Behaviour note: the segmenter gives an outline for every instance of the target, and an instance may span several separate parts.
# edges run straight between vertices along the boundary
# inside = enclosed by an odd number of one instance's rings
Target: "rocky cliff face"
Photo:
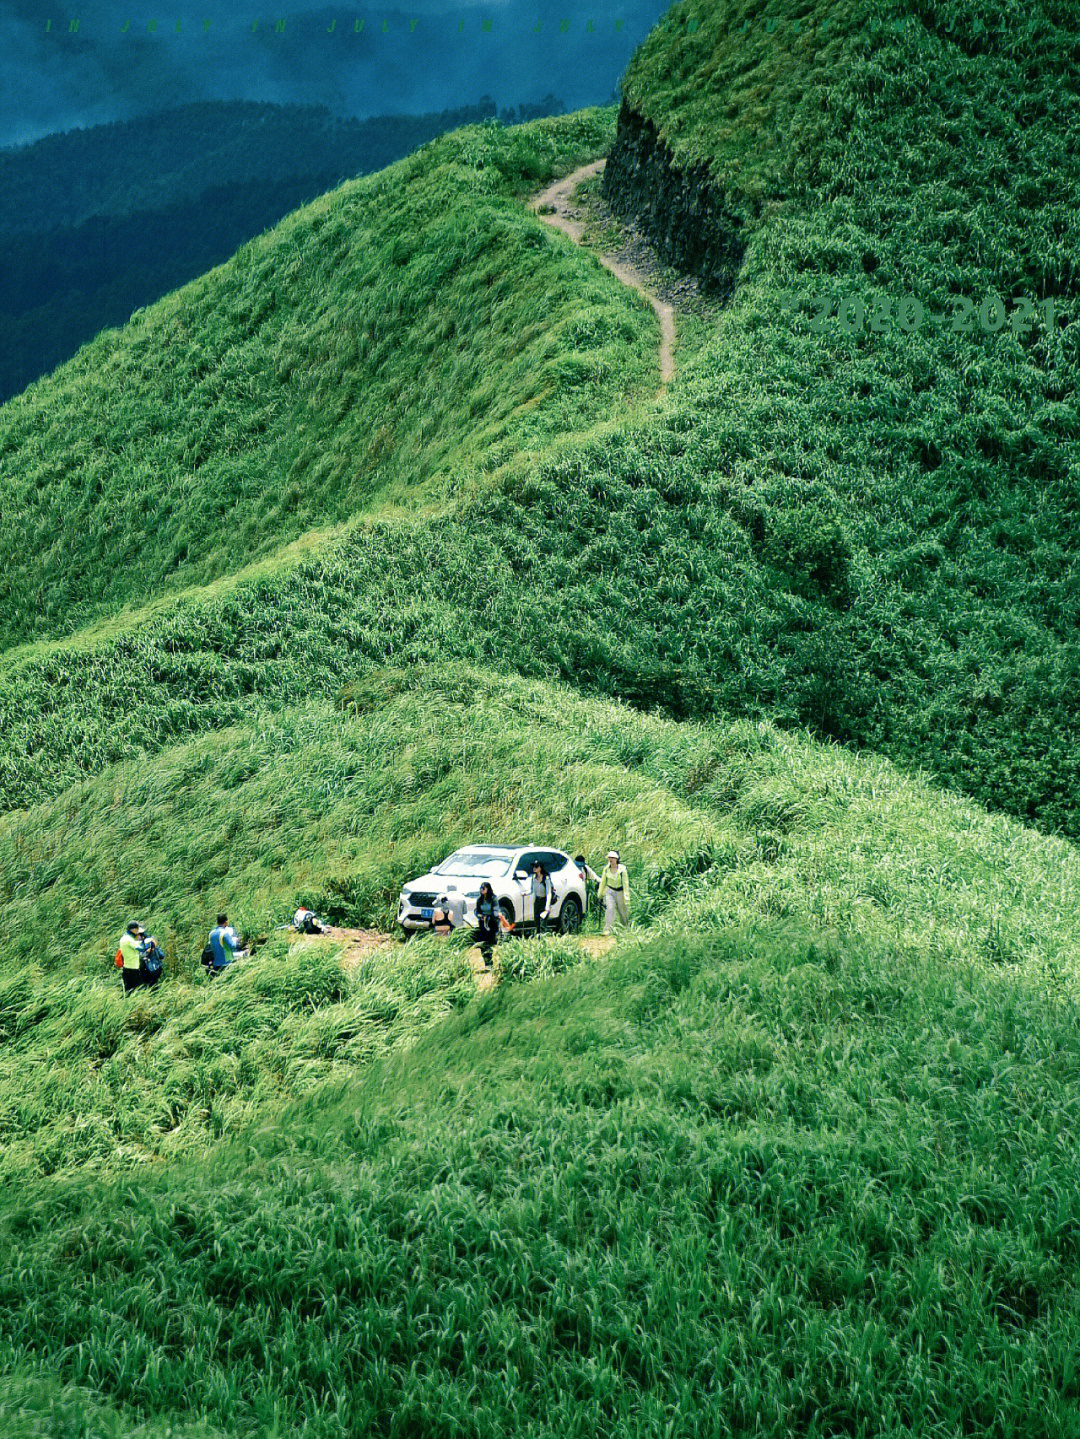
[[[704,164],[680,171],[666,142],[660,137],[652,121],[639,115],[623,100],[619,116],[616,139],[603,174],[602,193],[616,214],[636,220],[668,263],[698,276],[703,289],[723,300],[730,296],[745,248],[739,219],[727,209]]]

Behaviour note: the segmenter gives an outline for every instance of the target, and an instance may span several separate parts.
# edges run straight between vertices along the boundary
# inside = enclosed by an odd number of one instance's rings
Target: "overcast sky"
[[[663,0],[475,0],[396,0],[396,6],[346,8],[321,0],[289,0],[276,10],[238,0],[109,0],[64,0],[65,9],[46,0],[0,0],[0,145],[20,144],[62,129],[101,123],[200,99],[242,99],[328,105],[337,112],[362,117],[397,112],[419,113],[472,103],[487,93],[501,109],[554,92],[569,108],[609,101],[634,49],[668,5]]]

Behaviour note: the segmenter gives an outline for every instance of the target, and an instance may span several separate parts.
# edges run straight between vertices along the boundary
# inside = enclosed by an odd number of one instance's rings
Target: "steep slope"
[[[0,402],[69,358],[103,328],[124,323],[131,313],[224,261],[241,245],[295,209],[348,178],[384,167],[437,135],[493,116],[493,102],[439,114],[383,117],[369,121],[343,120],[320,107],[236,102],[202,102],[125,122],[93,126],[0,152],[0,190],[6,201],[0,220]]]
[[[233,568],[254,549],[393,496],[428,495],[447,517],[356,525],[330,542],[68,646],[8,653],[0,710],[11,741],[0,777],[5,805],[53,793],[99,764],[232,719],[248,703],[280,705],[305,684],[334,683],[387,659],[410,662],[438,651],[568,680],[678,714],[742,711],[874,749],[938,776],[986,803],[1070,835],[1080,832],[1076,515],[1079,502],[1073,297],[1080,80],[1072,32],[1053,3],[1015,8],[979,29],[977,6],[913,5],[880,17],[874,6],[835,8],[835,34],[824,37],[782,7],[678,8],[644,48],[627,78],[627,104],[656,127],[688,173],[715,147],[710,181],[737,218],[743,259],[726,309],[702,344],[689,345],[663,404],[625,407],[654,385],[655,328],[644,307],[560,237],[513,208],[546,175],[587,157],[559,139],[576,121],[470,133],[424,155],[459,155],[444,180],[457,208],[445,224],[477,235],[459,297],[423,286],[400,314],[388,270],[372,279],[385,363],[370,388],[383,404],[407,368],[386,460],[369,453],[376,399],[366,400],[372,360],[327,311],[315,350],[322,404],[278,412],[277,381],[257,345],[252,380],[220,373],[221,417],[231,427],[218,437],[201,412],[175,416],[173,473],[209,449],[214,485],[197,482],[190,541],[186,503],[172,497],[145,555],[116,572],[110,540],[93,537],[69,579],[57,553],[47,572],[35,553],[9,569],[8,639],[74,626],[79,615]],[[835,318],[813,329],[817,295],[834,291],[895,308],[908,291],[948,317],[958,296],[974,305],[968,333],[927,324],[847,334]],[[1058,303],[1053,333],[1039,310],[1033,327],[983,332],[975,314],[989,290]],[[245,307],[276,325],[271,299],[282,288],[244,256],[201,283],[208,298],[250,266]],[[406,166],[321,201],[326,209],[426,189]],[[492,205],[516,239],[502,249],[505,304],[490,308],[480,239],[491,240]],[[437,318],[460,302],[470,343],[447,385]],[[56,381],[34,391],[33,405],[58,404],[64,431],[93,451]],[[19,436],[8,438],[4,473],[31,473],[44,452]],[[119,499],[124,524],[157,505],[152,474]],[[565,328],[529,308],[530,283],[566,298]],[[133,675],[154,686],[154,702],[118,706]],[[71,513],[85,527],[101,512],[82,489]],[[118,364],[136,356],[138,326],[116,338]],[[491,432],[476,425],[498,395],[507,419]],[[508,384],[502,361],[522,343],[520,386]],[[528,346],[557,344],[544,382]],[[136,431],[159,392],[139,381]],[[506,317],[503,349],[487,339],[488,320]],[[12,437],[22,409],[0,411],[0,428]],[[419,421],[420,403],[437,406],[438,432]],[[268,255],[287,243],[288,225],[265,239]],[[133,464],[149,465],[149,435],[133,450]],[[573,320],[574,294],[600,308]],[[222,524],[248,530],[242,553]],[[399,200],[412,224],[422,199]],[[353,388],[361,424],[341,394]]]
[[[260,559],[209,549],[165,576],[171,526],[194,523],[170,489],[140,559],[130,530],[84,545],[109,510],[34,497],[30,533],[57,527],[77,554],[71,574],[17,554],[10,583],[0,690],[0,914],[0,1422],[14,1433],[356,1436],[959,1435],[1057,1439],[1077,1435],[1080,1190],[1078,848],[797,727],[894,752],[1009,810],[1077,831],[1077,734],[1071,382],[1077,334],[816,333],[798,315],[802,284],[928,283],[935,255],[959,292],[1007,273],[987,197],[996,186],[1033,205],[1030,229],[1001,220],[1027,272],[1055,283],[1055,246],[1075,222],[1043,171],[1025,177],[1005,157],[1060,158],[1063,194],[1074,195],[1075,43],[1046,4],[973,29],[974,7],[919,0],[903,13],[922,30],[870,46],[870,7],[849,0],[837,44],[777,65],[754,28],[789,9],[681,5],[635,63],[625,93],[687,171],[715,151],[719,225],[737,224],[741,254],[714,325],[681,328],[677,379],[657,398],[655,318],[587,253],[525,211],[525,198],[604,148],[615,114],[462,132],[360,187],[345,186],[100,346],[131,381],[132,473],[188,356],[151,348],[190,310],[220,328],[224,358],[256,314],[278,325],[298,374],[310,330],[317,405],[297,528],[279,519],[288,429],[254,433],[282,385],[257,343],[219,386],[236,419],[193,489],[211,517],[240,434],[235,516]],[[504,945],[501,985],[478,997],[458,940],[420,939],[347,964],[334,942],[299,948],[274,927],[302,900],[349,924],[387,925],[398,884],[460,838],[517,838],[524,830],[597,856],[614,841],[630,863],[635,927],[602,959],[562,937]],[[100,432],[73,397],[113,403],[85,355],[0,415],[0,431],[50,413],[77,460]],[[167,983],[125,1000],[109,963],[120,925],[136,912],[167,942]],[[209,917],[223,904],[262,943],[251,962],[208,984],[196,959]],[[390,455],[351,469],[350,445],[370,443],[371,384],[387,404],[439,405],[435,439],[399,414]],[[359,233],[371,236],[375,363],[336,317],[355,314]],[[48,452],[23,431],[2,453],[6,477]],[[174,410],[175,445],[198,445],[203,416]],[[293,329],[279,318],[286,280],[299,296]],[[446,315],[471,346],[452,360]],[[1044,64],[1059,78],[1053,125]]]
[[[394,500],[438,506],[480,466],[486,469],[628,402],[655,364],[640,317],[646,308],[613,286],[580,288],[513,197],[561,161],[594,154],[608,133],[607,117],[593,114],[542,130],[464,129],[374,177],[350,182],[241,248],[229,263],[170,295],[119,331],[105,332],[50,378],[0,409],[0,502],[9,516],[10,560],[0,578],[0,646],[75,628],[103,611],[234,569],[305,531]],[[499,161],[484,170],[483,146]]]
[[[987,7],[964,0],[890,4],[706,4],[683,0],[640,48],[626,77],[618,137],[604,177],[609,199],[642,219],[664,249],[710,277],[732,307],[682,413],[703,430],[738,414],[738,431],[725,446],[701,445],[697,465],[729,476],[730,501],[782,563],[806,571],[800,545],[816,531],[821,503],[832,512],[854,560],[824,662],[818,709],[799,708],[830,734],[924,765],[985,800],[1075,834],[1078,754],[1080,433],[1077,408],[1080,145],[1080,58],[1073,6],[1055,1]]]
[[[13,235],[74,229],[95,218],[133,216],[141,211],[166,209],[184,200],[195,202],[208,188],[314,175],[327,178],[327,188],[367,169],[382,168],[449,129],[490,118],[496,113],[492,101],[463,110],[411,115],[387,114],[370,121],[341,117],[322,106],[241,101],[199,101],[126,120],[68,130],[28,144],[0,149],[0,185],[9,203],[0,221],[0,232],[9,242]]]
[[[1073,919],[1080,900],[1080,861],[1073,847],[982,816],[968,803],[898,777],[889,765],[750,726],[676,724],[544,686],[445,664],[376,672],[332,703],[314,699],[273,720],[249,720],[132,765],[115,766],[48,803],[0,819],[0,887],[7,977],[0,986],[0,1089],[20,1100],[5,1112],[3,1170],[15,1174],[102,1163],[110,1167],[192,1148],[252,1117],[278,1087],[290,1093],[379,1052],[385,1031],[409,1039],[472,992],[461,966],[414,942],[403,960],[383,953],[356,995],[333,961],[292,958],[277,927],[303,902],[339,922],[393,928],[400,885],[463,841],[514,842],[525,834],[598,857],[614,839],[627,852],[638,922],[688,933],[777,915],[943,951],[965,962],[1021,965],[1028,979],[1071,994],[1080,952]],[[171,983],[140,1009],[123,1000],[110,966],[117,939],[131,913],[146,916],[165,949]],[[197,961],[207,927],[224,905],[242,932],[272,941],[255,965],[208,992]],[[389,1008],[371,1010],[371,983],[389,987]],[[145,1106],[120,1103],[133,1084],[146,1096]],[[331,1010],[300,1020],[308,999]],[[249,1037],[234,1054],[232,1029]]]

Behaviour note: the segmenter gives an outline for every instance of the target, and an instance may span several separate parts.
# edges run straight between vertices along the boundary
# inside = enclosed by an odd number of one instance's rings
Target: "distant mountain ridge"
[[[324,107],[236,102],[203,102],[131,121],[66,132],[0,154],[0,190],[6,201],[0,220],[0,402],[68,358],[102,328],[123,323],[131,313],[228,258],[242,243],[278,222],[285,215],[352,176],[379,170],[442,132],[496,116],[494,101],[484,96],[477,105],[420,116],[398,115],[363,121],[338,117]],[[541,104],[503,112],[504,119],[525,119],[563,109],[550,94]]]

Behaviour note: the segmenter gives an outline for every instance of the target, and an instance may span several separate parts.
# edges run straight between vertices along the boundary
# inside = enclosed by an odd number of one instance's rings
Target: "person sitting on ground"
[[[229,924],[227,913],[220,913],[217,918],[217,926],[209,933],[208,947],[212,953],[212,962],[208,972],[213,976],[236,961],[245,957],[247,952],[240,948],[240,941],[235,931]]]
[[[546,869],[542,862],[538,860],[534,862],[531,883],[531,890],[533,901],[534,934],[539,935],[545,931],[549,913],[554,903],[554,894],[550,878]]]
[[[328,929],[313,911],[302,907],[295,912],[293,920],[293,928],[301,933],[311,935],[328,933]]]
[[[616,912],[624,926],[629,923],[629,885],[626,867],[621,863],[618,851],[610,850],[607,857],[607,863],[601,875],[598,890],[598,900],[604,904],[604,934],[613,933]]]
[[[120,939],[118,954],[121,961],[120,965],[124,990],[126,994],[141,986],[144,981],[142,961],[146,930],[138,921],[130,921]]]
[[[501,934],[503,917],[501,909],[490,882],[485,880],[481,884],[476,904],[476,914],[478,929],[478,940],[482,956],[486,964],[490,967],[493,961],[493,949]]]
[[[439,898],[437,906],[433,909],[432,923],[434,931],[441,935],[449,935],[454,925],[454,911],[447,896],[443,895]]]

